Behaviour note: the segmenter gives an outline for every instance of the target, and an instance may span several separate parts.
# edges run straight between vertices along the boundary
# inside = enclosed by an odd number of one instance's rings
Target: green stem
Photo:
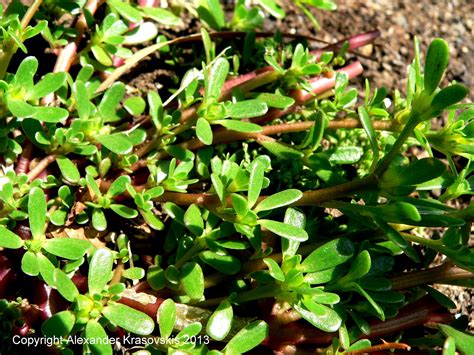
[[[414,116],[410,116],[409,120],[398,137],[394,144],[391,148],[389,152],[385,155],[381,162],[375,170],[374,175],[380,178],[388,167],[391,162],[401,149],[403,145],[412,133],[414,129],[418,123],[418,121],[414,119]]]
[[[206,247],[204,237],[198,237],[194,242],[193,246],[189,249],[186,252],[175,264],[175,267],[179,269],[180,267],[190,259],[197,253]]]
[[[402,236],[407,240],[411,242],[413,242],[432,248],[436,250],[440,250],[443,246],[440,240],[434,240],[417,236],[407,233],[401,233]]]
[[[260,287],[255,288],[251,290],[239,294],[231,301],[237,303],[241,303],[267,298],[271,298],[275,297],[278,293],[279,289],[277,285],[273,283]]]

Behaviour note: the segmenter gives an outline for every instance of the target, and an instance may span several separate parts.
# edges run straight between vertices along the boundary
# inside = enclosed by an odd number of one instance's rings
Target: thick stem
[[[29,24],[34,15],[37,11],[41,4],[42,4],[43,0],[35,0],[28,8],[27,12],[26,12],[21,21],[21,26],[24,31]]]
[[[474,277],[473,273],[454,266],[450,263],[446,263],[439,266],[421,270],[414,271],[400,275],[391,279],[393,290],[400,290],[428,284],[441,284],[453,281],[471,279]]]
[[[18,174],[23,173],[27,173],[29,168],[29,166],[32,156],[32,147],[33,149],[32,143],[28,140],[27,140],[24,145],[23,150],[20,157],[19,158],[15,168],[15,172]]]

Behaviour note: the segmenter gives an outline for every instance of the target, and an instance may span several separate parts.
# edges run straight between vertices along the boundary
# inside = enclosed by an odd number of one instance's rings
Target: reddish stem
[[[17,174],[26,173],[28,172],[29,166],[32,156],[32,143],[28,140],[27,140],[24,145],[23,150],[15,168],[15,171]]]

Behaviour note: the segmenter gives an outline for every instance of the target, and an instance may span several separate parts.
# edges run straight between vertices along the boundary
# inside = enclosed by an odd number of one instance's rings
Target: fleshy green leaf
[[[248,198],[248,207],[251,208],[254,206],[257,201],[263,186],[264,179],[265,169],[264,163],[258,160],[253,163],[251,167],[249,179]]]
[[[33,106],[23,101],[17,99],[13,99],[9,98],[7,102],[7,106],[11,113],[15,116],[19,118],[26,118],[31,117],[35,114],[36,110],[37,109]]]
[[[326,306],[318,304],[314,302],[308,300],[303,302],[305,307],[297,304],[293,305],[293,308],[306,320],[310,323],[317,328],[322,330],[326,332],[333,332],[338,330],[342,323],[341,319],[337,312],[330,308]]]
[[[127,331],[140,335],[148,335],[152,333],[154,329],[154,323],[153,319],[146,314],[136,310],[130,307],[119,303],[115,303],[109,302],[107,306],[102,310],[103,315],[111,322]]]
[[[109,135],[104,135],[96,137],[96,140],[108,149],[113,152],[117,154],[128,154],[132,151],[133,147],[131,143],[123,133],[116,133]]]
[[[304,153],[291,147],[275,141],[261,141],[260,144],[277,157],[281,159],[298,159],[303,157]]]
[[[158,310],[158,321],[160,332],[160,336],[163,338],[168,338],[172,333],[176,319],[176,306],[174,302],[170,297],[161,304]]]
[[[264,258],[263,261],[267,266],[269,270],[269,274],[276,280],[281,282],[285,281],[285,276],[279,265],[278,265],[276,261],[270,258]]]
[[[106,230],[107,226],[107,221],[105,217],[104,212],[99,208],[94,208],[92,212],[92,224],[94,228],[98,231],[102,231]]]
[[[65,72],[59,72],[55,73],[50,73],[46,74],[42,80],[35,85],[31,93],[29,93],[29,99],[34,100],[42,98],[56,91],[65,84],[67,76]]]
[[[104,122],[109,122],[118,120],[119,118],[117,115],[117,107],[124,96],[125,92],[125,85],[120,82],[116,82],[105,92],[101,101],[98,107],[98,111],[104,120]]]
[[[39,271],[38,261],[35,253],[34,253],[30,251],[26,251],[22,258],[21,263],[21,268],[24,273],[31,276],[35,276],[38,275]]]
[[[201,117],[197,120],[196,129],[196,134],[199,140],[206,145],[211,145],[213,140],[213,134],[212,129],[209,123],[205,118]]]
[[[37,259],[39,270],[40,275],[42,276],[47,285],[52,286],[50,287],[55,287],[55,283],[54,274],[55,268],[54,266],[48,258],[42,254],[37,254]]]
[[[59,293],[68,301],[73,302],[79,293],[79,292],[75,284],[71,280],[63,271],[59,269],[54,269],[54,275],[55,285]]]
[[[198,236],[199,236],[203,233],[204,225],[204,224],[199,207],[193,204],[187,209],[187,210],[184,216],[184,222],[187,228],[194,234]]]
[[[23,246],[23,241],[20,237],[3,226],[0,226],[0,247],[11,249],[18,249]]]
[[[379,154],[378,143],[376,137],[375,131],[373,127],[371,119],[365,107],[362,106],[358,108],[359,118],[366,133],[369,139],[370,144],[373,152],[373,162],[375,163],[377,162],[379,158]]]
[[[41,327],[42,333],[47,337],[53,338],[54,336],[59,337],[64,337],[68,335],[71,331],[75,323],[76,319],[74,313],[68,310],[64,310],[55,314],[44,322]]]
[[[111,198],[113,198],[120,195],[126,191],[126,186],[131,183],[131,178],[127,175],[122,175],[113,181],[109,188],[107,192],[107,196]]]
[[[46,221],[47,207],[45,195],[42,189],[38,187],[34,187],[29,191],[28,206],[28,214],[30,229],[34,240],[40,238],[44,236],[45,226]]]
[[[217,308],[213,313],[209,319],[206,326],[206,332],[209,336],[215,340],[220,341],[224,339],[228,335],[232,325],[233,315],[233,311],[232,306],[228,300],[224,300]]]
[[[69,113],[66,109],[57,107],[45,107],[39,106],[35,108],[35,113],[31,116],[34,118],[44,122],[55,123],[65,120],[69,117]]]
[[[112,277],[113,255],[109,248],[101,248],[95,252],[91,259],[89,267],[88,280],[88,284],[90,294],[100,293],[105,287]]]
[[[349,260],[354,255],[354,247],[351,241],[346,238],[340,238],[328,242],[316,249],[307,256],[302,263],[301,266],[303,272],[315,272],[332,268]]]
[[[230,255],[224,255],[220,254],[210,251],[205,251],[198,254],[202,261],[211,266],[220,272],[227,275],[232,275],[240,271],[241,265],[240,260]]]
[[[431,42],[427,52],[424,70],[424,84],[425,88],[430,96],[434,91],[435,91],[439,84],[449,61],[449,48],[447,43],[444,39],[437,38]]]
[[[257,133],[262,131],[262,127],[256,124],[248,122],[243,121],[231,120],[220,120],[215,122],[230,130],[241,132],[250,133]]]
[[[367,274],[369,271],[371,267],[371,258],[369,253],[367,250],[363,250],[363,251],[359,253],[351,265],[350,271],[349,271],[348,275],[347,275],[349,279],[354,280],[358,279]]]
[[[52,239],[48,239],[43,245],[43,248],[50,253],[57,256],[71,260],[75,260],[83,257],[84,255],[91,246],[91,243],[87,240],[71,238],[56,238]]]
[[[68,158],[64,156],[58,156],[56,160],[60,170],[65,180],[71,183],[78,183],[78,182],[80,178],[81,177],[76,165]]]
[[[102,326],[97,320],[91,319],[87,323],[85,330],[86,338],[95,340],[89,344],[89,346],[93,352],[98,354],[105,355],[113,355],[112,345],[108,342],[109,338],[106,332]]]
[[[33,78],[37,71],[38,67],[38,61],[34,56],[29,56],[24,59],[20,64],[17,70],[15,77],[17,85],[24,88],[24,89],[30,91],[33,87]]]
[[[460,331],[448,325],[444,324],[437,324],[441,332],[446,336],[454,338],[456,344],[456,348],[462,352],[463,354],[467,354],[471,353],[474,348],[474,337],[472,334],[468,334]]]
[[[301,242],[308,240],[308,235],[304,229],[298,228],[281,222],[270,220],[264,219],[257,221],[261,226],[274,233],[284,238]]]
[[[145,272],[143,268],[137,267],[133,267],[123,271],[122,276],[129,279],[134,280],[138,280],[142,279],[145,275]]]
[[[184,290],[189,297],[194,300],[199,300],[203,297],[204,293],[204,277],[203,272],[199,264],[192,262],[188,262],[181,267],[180,274],[181,281]]]
[[[127,219],[132,219],[137,217],[138,215],[138,211],[127,206],[119,204],[110,204],[110,209],[120,216]]]
[[[181,19],[175,15],[171,12],[161,8],[157,7],[143,7],[142,9],[144,16],[150,18],[159,23],[168,26],[177,26],[182,23]]]
[[[299,200],[303,195],[301,191],[294,189],[290,189],[281,191],[266,198],[257,205],[254,209],[255,212],[259,212],[264,211],[271,210],[291,204]]]
[[[285,109],[291,106],[295,103],[294,99],[290,97],[280,95],[268,93],[259,93],[259,94],[255,96],[255,98],[264,102],[270,107],[281,109]]]
[[[225,348],[225,352],[231,354],[241,354],[251,350],[257,346],[268,336],[269,328],[267,324],[264,321],[258,320],[249,324],[240,330],[228,343]]]
[[[210,70],[208,79],[206,83],[205,90],[205,99],[207,104],[218,100],[221,94],[221,90],[224,83],[227,77],[229,69],[229,63],[226,58],[219,57],[212,66]]]
[[[284,10],[279,6],[275,0],[258,0],[258,3],[268,12],[274,17],[279,19],[283,19],[286,15]]]
[[[227,116],[234,119],[239,119],[256,117],[264,115],[268,111],[268,107],[265,102],[261,101],[257,99],[248,100],[236,102],[229,106],[226,111]]]

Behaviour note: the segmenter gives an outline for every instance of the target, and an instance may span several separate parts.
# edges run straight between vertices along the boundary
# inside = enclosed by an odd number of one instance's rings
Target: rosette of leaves
[[[118,326],[132,333],[144,336],[154,332],[154,321],[147,315],[119,302],[120,296],[127,286],[123,283],[109,284],[112,278],[112,270],[114,259],[114,253],[106,247],[95,251],[90,260],[88,275],[88,292],[84,295],[79,293],[74,284],[70,285],[74,295],[69,301],[73,302],[69,309],[56,313],[43,324],[41,329],[44,335],[50,337],[66,337],[73,334],[78,334],[85,338],[92,339],[89,343],[84,345],[84,350],[102,354],[112,354],[112,345],[106,341],[108,337],[106,330],[107,326],[113,327]],[[62,347],[68,347],[66,342]]]

